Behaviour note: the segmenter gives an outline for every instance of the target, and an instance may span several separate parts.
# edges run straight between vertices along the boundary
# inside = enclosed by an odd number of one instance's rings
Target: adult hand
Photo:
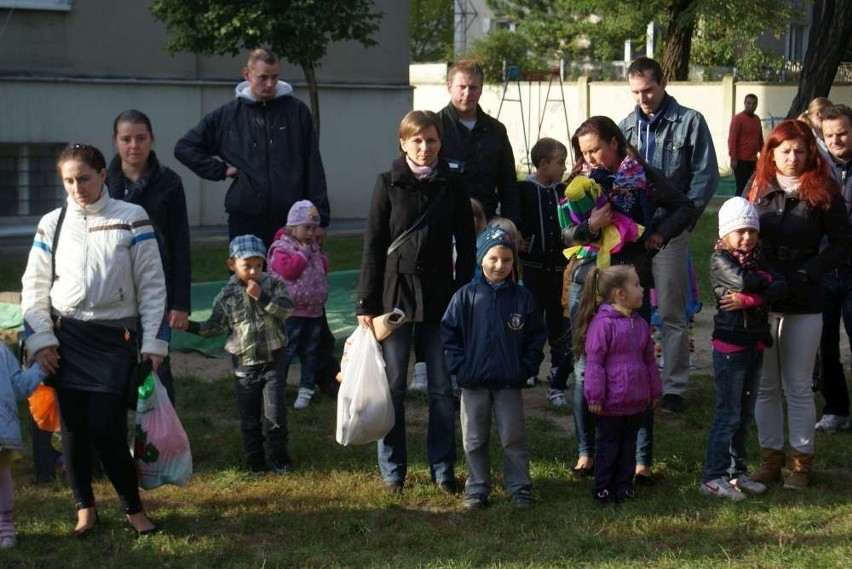
[[[602,405],[600,404],[594,404],[588,406],[590,412],[594,414],[599,414],[602,410]]]
[[[43,371],[51,375],[56,373],[59,368],[59,361],[60,357],[56,346],[49,346],[40,350],[33,356],[36,362]]]
[[[169,325],[172,329],[181,330],[186,330],[188,326],[188,312],[181,310],[170,310],[168,319]]]
[[[236,177],[239,173],[238,169],[235,167],[231,165],[227,165],[226,173],[226,177],[231,178],[232,178]]]
[[[317,226],[314,231],[314,242],[321,248],[323,248],[326,236],[327,236],[327,232],[325,228],[320,226]]]
[[[254,300],[258,300],[261,294],[261,290],[260,286],[257,281],[250,279],[246,285],[246,290],[248,295]]]
[[[664,241],[664,237],[658,233],[654,233],[649,236],[645,241],[645,246],[646,250],[660,249],[662,246]]]
[[[143,359],[150,361],[152,366],[152,370],[156,370],[162,362],[164,358],[161,356],[153,354],[143,353],[142,355]]]
[[[735,292],[729,292],[722,297],[719,302],[719,308],[723,311],[733,311],[742,309],[742,299],[740,294]]]
[[[368,328],[372,330],[372,325],[373,315],[358,315],[357,318],[360,325]]]
[[[596,233],[608,225],[612,223],[612,214],[610,205],[607,201],[602,207],[593,209],[589,219],[589,226],[592,232]]]

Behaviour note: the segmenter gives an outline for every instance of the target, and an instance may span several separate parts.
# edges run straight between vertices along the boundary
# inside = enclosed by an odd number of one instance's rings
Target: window
[[[804,25],[793,24],[789,24],[788,29],[785,56],[787,60],[795,62],[803,62],[806,48],[806,29]]]
[[[71,11],[71,0],[0,0],[0,8],[7,8],[29,10]]]
[[[64,193],[55,166],[57,157],[65,145],[60,143],[16,144],[0,143],[0,216],[7,217],[40,216],[60,206],[64,197]]]

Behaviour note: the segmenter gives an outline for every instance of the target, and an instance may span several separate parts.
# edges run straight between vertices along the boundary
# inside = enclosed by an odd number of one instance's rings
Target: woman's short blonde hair
[[[426,129],[430,126],[434,126],[440,139],[443,135],[443,125],[439,115],[431,111],[414,110],[407,113],[400,122],[399,131],[399,140],[405,140]]]

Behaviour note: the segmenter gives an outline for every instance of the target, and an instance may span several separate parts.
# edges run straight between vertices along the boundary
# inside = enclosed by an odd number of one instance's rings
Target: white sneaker
[[[425,362],[416,362],[414,368],[414,376],[410,385],[409,388],[414,391],[420,391],[425,392],[428,390],[427,371],[427,367]]]
[[[701,483],[699,489],[702,494],[707,495],[711,495],[735,501],[741,501],[747,499],[746,495],[735,488],[724,478],[717,479]]]
[[[304,409],[308,407],[311,400],[314,394],[314,390],[306,388],[299,388],[298,394],[294,404],[294,409]]]
[[[824,414],[820,420],[816,423],[815,428],[818,431],[822,431],[832,433],[845,428],[847,425],[848,418],[843,416],[828,414]]]
[[[546,394],[547,402],[554,406],[563,408],[568,406],[564,391],[562,390],[552,388],[548,388]]]
[[[742,492],[755,495],[759,495],[765,493],[767,489],[767,486],[751,479],[745,474],[740,474],[737,478],[730,481],[731,486]]]

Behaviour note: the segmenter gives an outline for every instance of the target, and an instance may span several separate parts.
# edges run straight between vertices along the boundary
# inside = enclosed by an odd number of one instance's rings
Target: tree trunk
[[[844,52],[849,47],[849,38],[852,33],[852,3],[847,0],[815,0],[813,4],[809,39],[801,74],[797,93],[788,111],[787,118],[795,118],[806,109],[810,101],[815,98],[828,96]]]
[[[669,7],[669,24],[667,28],[667,36],[661,64],[665,80],[688,81],[688,77],[691,43],[695,25],[695,5],[698,0],[678,0]]]
[[[318,94],[318,88],[315,71],[315,66],[313,62],[308,62],[300,64],[306,79],[308,87],[310,106],[315,133],[318,141],[320,136],[320,110]]]

